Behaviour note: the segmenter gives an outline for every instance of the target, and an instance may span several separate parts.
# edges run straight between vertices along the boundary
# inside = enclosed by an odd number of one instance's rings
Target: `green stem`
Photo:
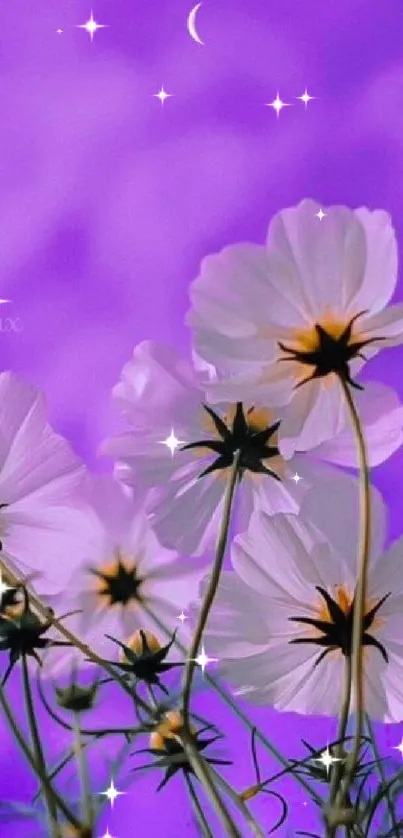
[[[0,685],[0,703],[11,730],[24,755],[29,763],[35,774],[38,775],[42,783],[50,788],[57,805],[69,823],[78,831],[81,827],[80,822],[69,809],[63,800],[58,794],[56,790],[52,788],[46,775],[41,777],[37,763],[32,754],[19,730],[18,726],[6,700],[3,689]]]
[[[57,809],[50,785],[46,782],[47,776],[47,769],[36,722],[35,713],[30,685],[29,675],[26,655],[22,654],[22,663],[23,683],[28,722],[30,730],[34,754],[39,776],[41,780],[43,796],[47,807],[50,833],[53,838],[58,838],[59,832],[57,822]]]
[[[352,638],[352,682],[355,688],[355,697],[356,723],[352,750],[347,764],[345,782],[345,787],[347,791],[354,776],[360,750],[364,719],[364,690],[362,637],[363,633],[363,620],[365,613],[365,602],[367,590],[367,580],[371,538],[371,510],[370,487],[367,452],[361,423],[347,383],[340,377],[341,384],[348,407],[357,443],[360,474],[360,517],[361,525],[357,580],[357,585],[355,593]]]
[[[83,746],[79,717],[77,713],[74,713],[74,731],[75,737],[74,748],[80,781],[81,793],[81,798],[83,825],[91,830],[94,824],[94,815],[92,803],[92,796],[88,774],[86,757]]]
[[[339,717],[339,721],[337,737],[339,743],[336,749],[336,759],[342,759],[343,755],[343,742],[346,736],[351,700],[351,677],[352,669],[350,656],[345,656],[344,676],[345,680],[344,687],[343,699]],[[332,772],[332,776],[329,797],[329,804],[333,805],[340,783],[340,779],[343,771],[343,761],[333,763]]]
[[[186,663],[183,682],[183,705],[182,709],[185,729],[188,729],[189,721],[189,708],[192,682],[196,663],[195,658],[198,652],[211,607],[215,597],[222,569],[227,541],[232,508],[239,468],[240,449],[234,456],[224,499],[223,514],[217,543],[216,554],[212,572],[201,609]]]
[[[254,818],[241,796],[237,794],[229,783],[213,768],[211,768],[212,775],[223,789],[233,801],[239,809],[251,830],[252,833],[259,838],[265,838],[265,833]]]
[[[190,775],[186,772],[184,775],[187,786],[198,823],[199,823],[205,838],[215,838],[210,828],[202,807],[200,803],[196,792],[192,783]]]
[[[203,760],[194,744],[189,725],[190,700],[192,684],[196,662],[195,660],[218,586],[223,564],[230,522],[232,506],[238,475],[240,451],[235,454],[224,499],[223,514],[217,545],[215,561],[194,634],[186,662],[183,683],[182,703],[183,729],[181,736],[182,742],[189,761],[197,777],[204,787],[213,805],[225,826],[227,834],[235,838],[242,838],[218,792],[212,778],[208,764]]]
[[[204,677],[207,682],[230,708],[232,711],[249,730],[251,732],[255,731],[256,737],[269,752],[280,764],[284,766],[284,770],[275,777],[291,772],[293,766],[286,759],[254,724],[221,685],[211,676],[206,671]],[[301,775],[295,775],[294,779],[307,791],[318,806],[322,806],[322,799],[311,785]],[[156,615],[143,603],[142,607],[167,638],[171,638],[172,634]],[[176,647],[185,655],[187,655],[187,651],[185,647],[179,640],[175,640]]]
[[[367,713],[365,717],[368,731],[371,741],[373,753],[377,764],[377,769],[380,777],[381,783],[385,788],[387,785],[387,780],[383,764],[378,749],[371,722]],[[386,797],[387,805],[392,829],[395,833],[396,838],[399,838],[399,828],[393,804],[390,795],[390,790],[388,789]]]
[[[226,829],[226,834],[234,838],[242,838],[242,836],[230,815],[213,781],[208,765],[200,755],[193,741],[192,735],[183,729],[180,735],[181,741],[188,760],[195,774],[201,783],[207,793],[210,800],[218,815],[221,819]]]

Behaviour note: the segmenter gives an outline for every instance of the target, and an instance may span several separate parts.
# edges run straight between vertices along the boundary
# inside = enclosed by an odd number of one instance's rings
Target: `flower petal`
[[[356,479],[336,469],[331,469],[326,479],[325,467],[321,466],[321,480],[315,488],[309,491],[302,497],[300,515],[318,529],[330,543],[332,548],[344,559],[355,579],[357,562],[357,546],[359,542],[360,519],[359,496],[359,484]],[[387,525],[387,510],[380,493],[375,487],[371,487],[371,516],[372,522],[371,531],[372,539],[371,564],[381,554],[386,537]]]
[[[355,394],[355,401],[365,435],[369,465],[375,466],[383,462],[401,446],[403,441],[403,406],[397,394],[391,388],[379,383],[366,382],[366,389]],[[311,450],[312,456],[344,466],[357,467],[357,444],[348,415],[344,411],[344,427],[333,437],[323,442]]]
[[[357,311],[368,310],[374,313],[381,311],[389,302],[396,287],[398,261],[396,235],[391,222],[391,216],[385,211],[369,211],[366,207],[354,210],[354,214],[365,230],[367,251],[366,266],[361,285],[351,301],[351,308],[355,308]]]
[[[311,322],[322,316],[324,311],[330,307],[339,311],[344,310],[354,291],[358,291],[365,270],[366,252],[366,239],[363,227],[352,211],[344,207],[334,206],[326,209],[326,217],[320,222],[316,215],[320,208],[313,200],[304,200],[297,206],[283,210],[274,217],[270,224],[267,239],[269,253],[283,258],[288,267],[289,273],[285,287],[294,304],[304,311],[307,321]]]

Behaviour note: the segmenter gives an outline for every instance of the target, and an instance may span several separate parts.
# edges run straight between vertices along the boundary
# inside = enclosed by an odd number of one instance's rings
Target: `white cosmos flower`
[[[321,224],[316,216],[320,205],[306,199],[297,206],[278,213],[270,223],[266,246],[243,244],[231,246],[203,260],[199,276],[191,287],[191,308],[187,319],[194,332],[196,354],[217,368],[219,381],[211,386],[210,399],[245,399],[255,404],[290,405],[280,430],[280,450],[288,457],[303,444],[304,448],[331,439],[337,432],[341,411],[345,410],[335,369],[347,380],[352,381],[364,363],[383,347],[400,343],[403,338],[403,304],[389,306],[397,282],[397,249],[394,231],[388,213],[361,208],[353,211],[341,206],[326,208],[326,217]]]
[[[147,505],[156,533],[163,544],[186,554],[199,555],[214,546],[222,514],[225,485],[228,479],[232,454],[221,462],[222,468],[200,476],[220,458],[220,448],[214,450],[203,445],[185,450],[182,446],[201,441],[213,440],[213,449],[220,439],[220,434],[215,426],[201,381],[202,373],[167,347],[144,341],[135,348],[132,359],[123,368],[120,381],[114,390],[115,400],[131,426],[128,432],[103,444],[102,451],[117,457],[116,475],[130,487],[140,487],[148,493]],[[242,409],[250,430],[262,431],[271,426],[273,431],[267,443],[272,452],[260,461],[274,474],[258,473],[246,467],[235,501],[232,533],[246,531],[253,508],[261,507],[271,514],[279,512],[296,512],[306,490],[318,481],[333,482],[348,479],[323,464],[323,460],[349,466],[356,463],[356,446],[346,414],[342,414],[336,437],[314,448],[307,455],[302,436],[300,450],[287,462],[276,452],[277,436],[276,424],[285,414],[266,407],[258,409],[247,403]],[[369,445],[371,466],[381,462],[403,442],[403,408],[393,391],[382,385],[375,385],[359,395],[358,403]],[[232,429],[236,410],[235,403],[213,404],[214,412]],[[180,444],[173,452],[164,441],[170,441],[172,432]],[[245,460],[256,469],[258,458],[253,462],[252,454]],[[209,369],[209,378],[213,381],[215,370]]]
[[[64,439],[53,431],[48,423],[44,398],[37,389],[10,372],[0,374],[0,538],[5,558],[10,568],[21,577],[39,577],[42,591],[48,593],[60,590],[65,583],[86,532],[86,518],[82,508],[86,470]]]
[[[352,603],[356,577],[357,505],[348,490],[343,497],[312,491],[305,509],[298,515],[278,515],[270,517],[261,511],[253,515],[248,533],[236,538],[231,555],[234,572],[223,574],[205,637],[210,654],[220,659],[223,673],[248,701],[298,713],[336,715],[339,711],[343,688],[343,680],[350,628]],[[381,552],[385,531],[385,512],[380,497],[375,493],[374,526],[364,628],[364,684],[366,711],[376,720],[399,722],[403,717],[403,581],[401,570],[403,559],[403,538],[396,542],[387,553]],[[333,508],[336,512],[331,525],[332,543],[308,518],[308,508],[327,526],[323,515]]]
[[[188,621],[181,622],[178,617],[196,595],[201,578],[206,571],[206,565],[201,562],[185,558],[179,560],[177,554],[161,546],[150,526],[148,517],[126,488],[108,476],[95,476],[90,483],[89,497],[92,503],[87,512],[88,529],[87,542],[83,545],[81,561],[76,563],[63,594],[46,599],[57,615],[76,610],[80,613],[66,619],[66,626],[76,634],[99,654],[110,659],[116,657],[117,647],[105,637],[107,633],[123,643],[140,629],[152,632],[164,646],[177,629],[177,640],[186,645],[188,641]],[[59,659],[64,666],[69,653],[52,653],[48,658],[54,672]]]

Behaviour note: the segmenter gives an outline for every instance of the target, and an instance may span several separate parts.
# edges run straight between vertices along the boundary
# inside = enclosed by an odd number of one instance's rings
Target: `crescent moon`
[[[196,18],[198,11],[202,4],[202,2],[200,2],[190,11],[187,22],[187,26],[189,33],[194,40],[200,45],[204,45],[204,43],[199,37],[196,28]]]

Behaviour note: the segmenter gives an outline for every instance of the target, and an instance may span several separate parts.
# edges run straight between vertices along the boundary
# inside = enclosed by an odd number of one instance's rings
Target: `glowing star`
[[[155,97],[160,99],[161,105],[164,105],[165,100],[173,95],[174,94],[170,94],[165,91],[163,86],[162,84],[161,89],[158,93],[152,95]]]
[[[12,590],[12,588],[3,582],[1,572],[0,573],[0,602],[2,598],[7,591]]]
[[[277,117],[279,117],[280,112],[283,107],[290,106],[289,103],[285,103],[280,99],[279,94],[277,91],[277,95],[275,100],[271,103],[267,103],[266,106],[270,106],[271,107],[276,111]]]
[[[178,619],[181,620],[182,624],[187,618],[187,617],[182,610],[181,615],[178,615]]]
[[[205,651],[204,646],[202,646],[202,648],[201,652],[196,659],[192,659],[201,667],[203,674],[206,667],[209,663],[218,661],[218,659],[214,658],[209,658]]]
[[[401,751],[400,752],[403,759],[403,737],[399,745],[398,746],[394,746],[393,749]]]
[[[3,304],[11,302],[10,300],[2,299],[0,299],[0,304]]]
[[[307,107],[308,102],[316,98],[309,95],[306,88],[305,87],[305,91],[301,96],[297,97],[294,97],[302,101],[305,105],[305,110]]]
[[[109,833],[109,829],[107,827],[107,832],[101,837],[104,838],[113,838],[113,836]]]
[[[94,20],[93,16],[93,12],[91,10],[91,15],[89,20],[85,24],[81,25],[77,25],[77,28],[82,28],[86,30],[89,34],[92,42],[93,41],[94,35],[97,30],[101,28],[106,28],[106,26],[99,24]]]
[[[104,792],[99,793],[109,798],[111,805],[112,809],[113,808],[115,800],[118,796],[125,794],[125,792],[118,791],[115,787],[114,785],[113,778],[111,781],[110,787]]]
[[[295,481],[296,485],[302,478],[297,474],[299,473],[295,473],[291,479]]]
[[[321,208],[320,208],[318,212],[315,214],[317,218],[318,216],[319,221],[322,221],[324,217],[328,216],[327,215],[327,213],[324,213]]]
[[[167,446],[171,451],[172,457],[174,454],[175,450],[179,445],[184,444],[183,441],[179,440],[175,437],[174,430],[172,429],[169,437],[165,440],[164,441],[160,441],[160,444],[163,444]]]
[[[63,30],[62,29],[58,29],[57,32],[57,34],[62,34],[63,32]]]
[[[316,761],[322,763],[326,769],[327,775],[333,763],[344,761],[340,758],[336,758],[331,755],[327,745],[327,748]]]

